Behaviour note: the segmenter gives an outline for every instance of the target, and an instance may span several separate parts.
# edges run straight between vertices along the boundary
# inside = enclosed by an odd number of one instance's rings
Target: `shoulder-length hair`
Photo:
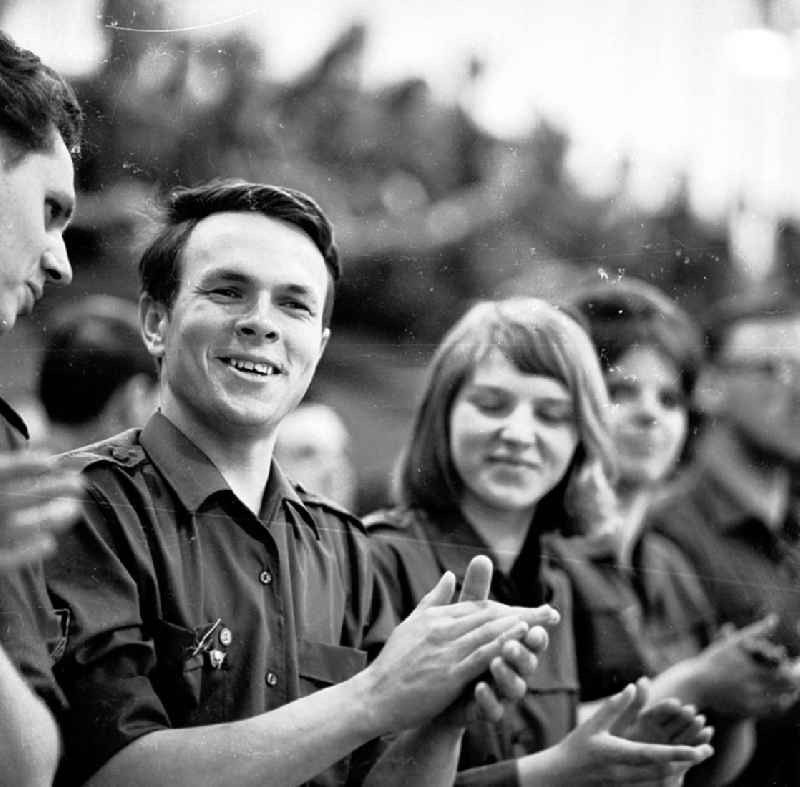
[[[691,317],[677,303],[656,287],[642,280],[630,278],[618,282],[593,284],[579,289],[566,304],[566,311],[577,314],[577,318],[584,324],[595,346],[604,371],[609,372],[629,350],[640,347],[651,347],[671,361],[679,373],[682,390],[688,402],[691,396],[698,371],[703,358],[703,342],[699,328]]]
[[[553,514],[549,527],[561,527],[565,513],[564,496],[571,475],[591,461],[599,461],[608,475],[613,475],[614,463],[606,419],[608,404],[603,378],[594,349],[586,333],[574,319],[555,306],[536,298],[515,298],[506,300],[478,302],[446,334],[431,360],[409,438],[399,460],[394,489],[395,502],[399,505],[421,509],[433,515],[458,512],[464,487],[451,459],[449,434],[450,412],[456,396],[477,365],[492,352],[499,351],[522,373],[550,376],[563,383],[572,397],[579,438],[578,448],[565,477],[537,506],[536,520],[546,520]]]

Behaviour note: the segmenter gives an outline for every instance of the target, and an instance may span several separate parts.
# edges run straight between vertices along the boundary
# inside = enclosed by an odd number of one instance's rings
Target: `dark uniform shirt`
[[[0,573],[0,643],[32,688],[45,700],[52,711],[58,715],[64,710],[65,700],[53,677],[52,665],[65,643],[62,621],[52,608],[46,592],[41,562],[37,561],[30,565]],[[0,452],[15,451],[24,447],[29,435],[24,421],[9,404],[0,397]]]
[[[650,525],[674,540],[690,559],[720,619],[742,627],[774,611],[780,615],[780,624],[775,636],[795,658],[800,655],[800,534],[796,520],[790,512],[781,528],[774,528],[744,508],[739,496],[714,469],[713,461],[707,460],[693,468],[684,481],[651,514]],[[794,787],[800,783],[800,749],[797,744],[800,725],[800,709],[796,706],[784,718],[759,724],[756,755],[736,784],[742,787]]]
[[[535,684],[518,706],[508,707],[500,724],[478,722],[469,726],[463,740],[457,785],[514,785],[518,783],[515,759],[551,746],[563,738],[576,724],[578,687],[571,619],[571,602],[568,579],[541,559],[538,534],[531,530],[519,556],[508,576],[495,569],[490,592],[490,598],[511,605],[537,606],[548,602],[561,612],[561,623],[550,631],[550,643],[534,674]],[[491,550],[476,531],[460,517],[437,522],[421,511],[396,510],[376,512],[364,519],[369,531],[376,564],[392,596],[397,614],[404,618],[437,582],[445,570],[452,571],[461,585],[470,559],[480,554],[491,555]]]
[[[134,430],[65,456],[65,461],[83,466],[89,497],[84,520],[63,537],[58,553],[46,566],[48,585],[56,605],[70,610],[68,646],[55,671],[72,707],[63,728],[67,756],[62,781],[80,783],[123,747],[147,733],[172,727],[190,727],[249,718],[348,678],[365,666],[368,650],[382,645],[396,621],[373,573],[365,534],[358,520],[337,507],[291,486],[273,462],[259,517],[254,515],[234,494],[209,459],[162,415],[156,414],[141,432]],[[344,760],[314,780],[314,785],[342,784],[347,779],[348,763]]]
[[[571,580],[573,593],[573,618],[582,700],[593,701],[617,692],[644,675],[652,676],[683,659],[695,655],[710,642],[716,628],[714,612],[687,559],[673,542],[657,533],[643,532],[635,546],[630,568],[618,564],[616,544],[608,537],[548,538],[546,547]]]

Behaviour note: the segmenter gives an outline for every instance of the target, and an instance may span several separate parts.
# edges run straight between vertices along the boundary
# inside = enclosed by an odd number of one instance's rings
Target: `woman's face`
[[[561,382],[549,376],[521,373],[501,352],[492,352],[477,365],[456,396],[450,414],[450,452],[453,463],[463,485],[463,495],[484,508],[507,513],[533,511],[538,501],[560,481],[569,465],[579,441],[572,395]]]
[[[610,422],[612,435],[618,454],[619,478],[622,483],[634,486],[645,486],[657,483],[673,470],[681,452],[687,432],[687,410],[682,391],[678,369],[670,359],[651,346],[628,349],[606,376],[606,380],[612,405]]]

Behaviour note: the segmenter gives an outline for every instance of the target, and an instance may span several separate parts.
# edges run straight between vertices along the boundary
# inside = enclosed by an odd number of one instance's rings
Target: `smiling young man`
[[[327,343],[338,260],[329,223],[314,202],[298,191],[236,181],[223,181],[176,192],[168,203],[165,226],[142,256],[140,316],[145,343],[160,365],[161,410],[144,427],[76,452],[66,460],[83,468],[89,493],[82,521],[68,533],[48,569],[49,592],[70,614],[69,639],[56,673],[71,705],[63,727],[67,747],[63,783],[239,785],[342,784],[369,769],[372,784],[451,784],[464,721],[478,707],[496,716],[499,698],[521,698],[547,636],[538,625],[556,618],[551,609],[528,610],[474,600],[487,594],[490,570],[479,561],[462,603],[449,605],[454,580],[446,575],[412,617],[397,626],[372,567],[363,527],[348,512],[289,483],[272,457],[278,425],[304,395]],[[377,763],[361,747],[378,736],[408,729]],[[488,669],[497,692],[478,682],[474,704],[463,691]],[[385,644],[379,656],[367,667],[367,653]]]
[[[53,534],[74,521],[77,513],[78,475],[56,472],[51,462],[39,456],[7,453],[23,445],[28,436],[24,422],[4,400],[0,401],[0,644],[0,783],[20,785],[50,783],[58,756],[58,737],[54,720],[44,704],[28,688],[32,685],[54,710],[60,709],[63,699],[53,679],[46,638],[58,639],[58,625],[45,594],[39,559],[54,546]],[[63,239],[75,202],[72,154],[77,152],[82,122],[81,112],[72,89],[34,54],[21,48],[0,31],[0,334],[10,332],[19,316],[30,312],[48,284],[69,285],[72,274]]]

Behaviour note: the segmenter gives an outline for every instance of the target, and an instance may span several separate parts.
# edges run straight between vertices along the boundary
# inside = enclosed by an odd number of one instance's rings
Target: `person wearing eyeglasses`
[[[791,469],[800,460],[800,300],[784,294],[733,296],[710,307],[705,320],[708,360],[699,377],[694,398],[704,421],[695,445],[694,458],[684,477],[650,513],[650,525],[675,540],[691,561],[720,619],[740,628],[773,613],[779,619],[770,641],[755,649],[754,658],[784,671],[800,684],[800,522],[790,503]],[[772,708],[766,710],[758,724],[756,753],[736,785],[792,785],[800,783],[800,751],[796,744],[797,725],[800,720],[800,702],[787,705],[785,696],[775,696]]]

